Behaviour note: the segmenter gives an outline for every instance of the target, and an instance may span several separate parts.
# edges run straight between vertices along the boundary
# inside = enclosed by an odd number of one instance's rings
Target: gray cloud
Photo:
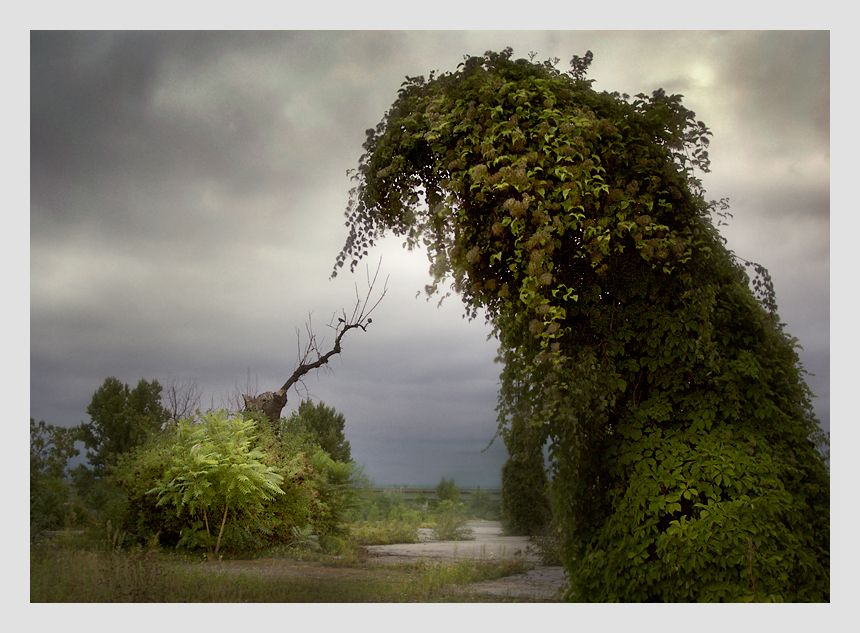
[[[30,377],[32,417],[63,425],[79,424],[94,390],[111,374],[128,383],[146,379],[194,378],[206,395],[205,405],[227,403],[250,378],[261,390],[277,388],[294,369],[297,333],[312,310],[316,332],[322,333],[335,310],[351,307],[365,274],[327,278],[344,239],[343,214],[351,183],[345,172],[357,164],[365,129],[377,125],[406,76],[454,69],[465,55],[514,46],[515,56],[559,57],[564,68],[571,55],[593,50],[595,88],[634,94],[662,87],[685,95],[685,103],[713,128],[712,173],[704,181],[711,197],[731,197],[734,217],[724,233],[738,255],[765,264],[774,276],[781,317],[802,345],[819,416],[829,428],[829,37],[826,33],[688,32],[613,32],[303,31],[279,33],[34,32],[31,37]],[[390,275],[388,293],[367,333],[353,332],[331,371],[308,377],[304,393],[344,412],[354,456],[379,483],[432,484],[444,476],[466,485],[497,486],[505,451],[499,446],[481,454],[496,430],[495,409],[499,369],[487,325],[463,320],[460,301],[453,296],[440,308],[415,295],[429,280],[426,254],[404,252],[394,238],[385,240],[368,258],[372,267],[382,255],[382,276]],[[291,393],[289,406],[297,406],[301,395]]]

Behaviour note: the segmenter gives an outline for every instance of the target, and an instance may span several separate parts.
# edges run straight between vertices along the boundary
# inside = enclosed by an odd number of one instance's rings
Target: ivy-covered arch
[[[402,236],[406,247],[427,247],[435,294],[446,281],[462,298],[470,317],[483,311],[499,339],[504,366],[499,400],[500,428],[508,446],[529,454],[550,442],[554,514],[564,534],[564,562],[572,582],[570,597],[580,600],[820,600],[829,599],[829,473],[816,445],[822,441],[793,340],[783,332],[765,271],[758,267],[765,294],[756,298],[744,267],[726,247],[712,220],[724,207],[707,201],[694,169],[707,170],[708,128],[674,96],[660,91],[635,97],[595,92],[584,75],[592,56],[574,57],[566,74],[550,62],[516,61],[509,50],[466,59],[454,73],[407,78],[394,104],[376,129],[369,130],[347,213],[348,238],[334,269],[354,265],[384,233]]]

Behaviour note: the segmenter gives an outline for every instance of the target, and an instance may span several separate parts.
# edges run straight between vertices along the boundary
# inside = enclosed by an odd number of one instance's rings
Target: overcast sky
[[[684,104],[712,129],[711,173],[704,178],[709,199],[729,197],[733,218],[723,231],[733,251],[770,269],[781,319],[800,341],[817,414],[827,430],[830,423],[830,41],[828,32],[484,32],[298,32],[271,33],[32,33],[30,53],[30,416],[56,425],[71,426],[87,420],[86,407],[106,376],[134,385],[139,379],[195,381],[207,406],[227,403],[250,379],[261,391],[278,389],[295,368],[298,335],[312,311],[315,333],[333,341],[326,326],[333,313],[354,304],[356,284],[365,291],[365,267],[328,279],[345,237],[344,214],[351,183],[345,172],[357,165],[365,130],[379,123],[405,77],[455,69],[463,57],[512,46],[515,57],[561,58],[562,69],[573,54],[595,53],[589,75],[596,89],[634,94],[661,88],[684,95]],[[388,292],[366,333],[351,330],[330,371],[307,377],[307,394],[291,392],[287,412],[307,396],[343,412],[353,457],[379,485],[435,485],[443,476],[463,487],[498,487],[505,453],[500,442],[482,454],[494,434],[499,367],[487,325],[462,319],[462,303],[454,296],[438,307],[417,294],[430,279],[425,252],[407,252],[391,239],[372,251],[366,262],[388,280]]]

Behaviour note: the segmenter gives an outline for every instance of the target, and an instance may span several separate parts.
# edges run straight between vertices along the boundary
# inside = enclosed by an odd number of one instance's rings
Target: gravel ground
[[[394,561],[407,562],[423,559],[456,559],[464,557],[483,558],[522,557],[535,563],[537,567],[529,572],[492,581],[488,581],[467,586],[462,590],[478,594],[525,597],[548,600],[560,599],[566,586],[563,568],[541,566],[537,556],[528,550],[529,540],[525,537],[503,536],[499,522],[484,522],[468,522],[475,535],[475,540],[463,541],[436,541],[431,538],[430,530],[420,530],[420,543],[370,546],[365,547],[372,556]]]

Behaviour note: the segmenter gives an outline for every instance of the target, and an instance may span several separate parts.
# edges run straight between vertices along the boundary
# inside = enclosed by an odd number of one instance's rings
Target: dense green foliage
[[[309,432],[277,433],[265,418],[248,415],[234,415],[222,410],[200,414],[198,418],[181,420],[151,438],[145,445],[123,456],[109,481],[124,493],[124,501],[112,518],[133,542],[144,543],[157,534],[162,544],[190,549],[203,548],[215,554],[223,548],[238,551],[292,543],[296,534],[321,536],[343,532],[345,515],[355,502],[356,488],[362,481],[362,471],[353,463],[336,462],[323,451]]]
[[[43,421],[36,423],[32,417],[30,423],[30,516],[31,538],[46,530],[55,530],[72,525],[76,525],[85,519],[86,513],[74,496],[65,478],[68,474],[68,460],[78,455],[79,451],[74,446],[76,435],[75,430],[47,424]]]
[[[443,477],[437,485],[435,490],[436,492],[437,500],[441,502],[447,500],[454,502],[459,501],[460,495],[459,488],[455,485],[455,479],[447,480]]]
[[[217,556],[231,509],[234,524],[239,517],[252,521],[263,511],[268,503],[285,492],[280,488],[284,478],[275,465],[265,464],[266,456],[257,443],[257,425],[255,420],[227,414],[221,411],[202,415],[199,423],[189,420],[180,420],[177,425],[167,467],[152,489],[146,494],[158,494],[157,506],[170,505],[176,508],[179,515],[185,510],[195,519],[202,517],[206,540],[210,545],[217,530],[213,554]],[[220,530],[215,522],[221,516],[223,508]],[[260,521],[261,529],[270,529]]]
[[[97,476],[104,476],[109,465],[114,465],[119,455],[130,451],[143,443],[149,434],[158,431],[169,418],[169,413],[161,403],[161,385],[156,381],[149,382],[142,379],[134,389],[112,377],[108,377],[95,393],[87,409],[91,422],[79,425],[80,439],[87,449],[87,459]]]
[[[334,269],[354,264],[387,231],[405,238],[405,247],[426,246],[431,263],[432,294],[448,279],[472,318],[481,311],[494,327],[504,365],[499,401],[500,426],[508,448],[536,455],[549,443],[554,517],[562,532],[564,564],[573,583],[570,597],[580,600],[827,600],[829,596],[829,474],[820,450],[822,439],[795,346],[779,322],[770,281],[760,266],[752,289],[744,266],[726,247],[712,220],[722,207],[708,202],[693,169],[707,170],[708,129],[674,96],[660,90],[633,98],[594,91],[585,76],[592,55],[573,58],[571,72],[561,73],[552,62],[513,61],[510,50],[467,58],[456,72],[407,79],[396,101],[377,128],[369,130],[347,213],[348,238]]]
[[[105,484],[105,478],[118,461],[120,456],[140,446],[153,434],[158,432],[171,416],[160,400],[162,388],[157,381],[148,381],[141,379],[134,390],[114,377],[108,377],[96,391],[87,409],[90,421],[76,427],[77,439],[83,442],[89,466],[79,465],[71,473],[78,493],[92,510],[99,511],[119,502],[113,490]]]
[[[291,428],[301,427],[311,433],[318,444],[333,460],[344,463],[351,462],[351,447],[344,434],[345,418],[343,414],[339,413],[332,407],[328,407],[322,402],[315,404],[309,399],[301,401],[298,409],[289,420]]]
[[[437,540],[469,540],[474,539],[474,531],[466,525],[466,508],[464,503],[449,498],[440,501],[434,512],[434,526],[432,530],[432,537]]]
[[[552,517],[550,500],[548,494],[548,482],[541,458],[511,456],[502,467],[501,480],[502,489],[501,502],[501,520],[506,534],[535,535],[548,525]]]

